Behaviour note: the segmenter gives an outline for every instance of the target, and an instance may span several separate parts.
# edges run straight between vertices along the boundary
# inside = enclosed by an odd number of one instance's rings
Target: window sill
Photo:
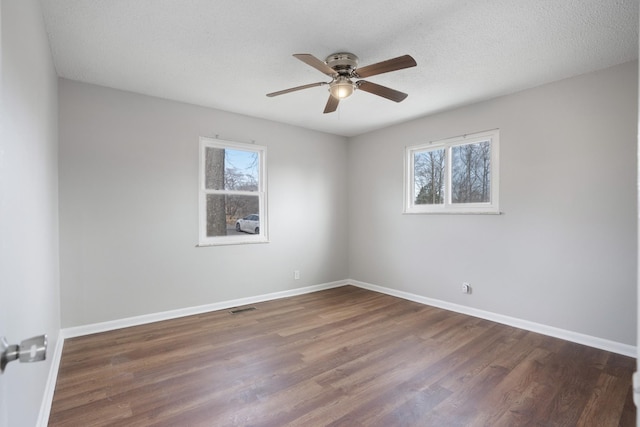
[[[196,245],[195,245],[196,248],[203,247],[221,246],[238,245],[257,244],[270,243],[267,238],[261,238],[259,239],[237,239],[223,240],[212,242],[202,242]]]
[[[502,215],[505,213],[501,211],[446,211],[436,211],[414,212],[404,211],[403,214],[406,215]]]

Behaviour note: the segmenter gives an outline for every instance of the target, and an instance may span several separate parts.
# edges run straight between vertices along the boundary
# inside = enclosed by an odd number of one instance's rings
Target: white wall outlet
[[[461,292],[466,294],[470,294],[471,292],[471,287],[469,283],[465,282],[463,282],[461,288]]]
[[[295,280],[299,280],[300,278],[300,271],[298,270],[294,270],[294,278]]]

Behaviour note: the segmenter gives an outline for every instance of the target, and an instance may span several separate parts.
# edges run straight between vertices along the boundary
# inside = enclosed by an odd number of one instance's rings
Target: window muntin
[[[406,148],[405,167],[405,213],[499,213],[498,200],[498,170],[499,130],[493,130],[410,147]]]
[[[200,246],[230,244],[267,242],[266,192],[266,174],[265,170],[266,148],[258,145],[238,143],[202,137],[200,141],[200,168],[199,203],[200,207],[199,242]],[[250,227],[243,220],[251,215],[255,216]]]

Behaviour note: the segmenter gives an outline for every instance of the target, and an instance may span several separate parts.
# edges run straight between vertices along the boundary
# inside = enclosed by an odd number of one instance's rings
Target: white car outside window
[[[242,231],[255,234],[259,234],[260,230],[259,217],[260,216],[256,214],[252,214],[238,220],[237,220],[235,228],[236,228],[236,231]]]

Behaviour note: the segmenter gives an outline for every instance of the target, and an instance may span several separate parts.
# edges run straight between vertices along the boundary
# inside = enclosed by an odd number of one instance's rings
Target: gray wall
[[[630,63],[406,123],[349,140],[272,122],[64,80],[60,81],[60,164],[62,325],[69,327],[258,295],[349,278],[635,346],[636,322],[635,160],[637,63]],[[493,128],[501,129],[501,215],[402,215],[403,156],[405,146]],[[268,244],[197,248],[197,145],[200,134],[236,140],[253,140],[268,147],[270,239]],[[465,280],[474,287],[471,295],[460,294],[459,286]],[[292,270],[301,269],[302,279],[294,282]]]
[[[347,242],[347,142],[344,138],[248,117],[60,79],[60,204],[62,308],[62,327],[71,327],[287,290],[345,279],[348,275]],[[216,136],[230,140],[251,141],[267,147],[269,231],[270,243],[196,248],[198,241],[198,153],[199,136]],[[293,280],[293,269],[301,270],[301,280]]]
[[[28,337],[45,333],[49,335],[49,358],[46,362],[30,364],[10,363],[0,379],[0,427],[34,426],[37,419],[50,366],[60,327],[59,314],[58,222],[57,103],[57,80],[41,15],[40,4],[35,0],[1,0],[1,27],[0,150],[0,336],[6,336],[12,345]]]
[[[636,201],[637,63],[633,62],[406,123],[349,140],[349,247],[350,277],[356,280],[628,344],[636,345]],[[404,146],[495,128],[500,128],[500,199],[502,215],[402,215]],[[461,282],[470,281],[474,291],[470,296],[460,293]]]

